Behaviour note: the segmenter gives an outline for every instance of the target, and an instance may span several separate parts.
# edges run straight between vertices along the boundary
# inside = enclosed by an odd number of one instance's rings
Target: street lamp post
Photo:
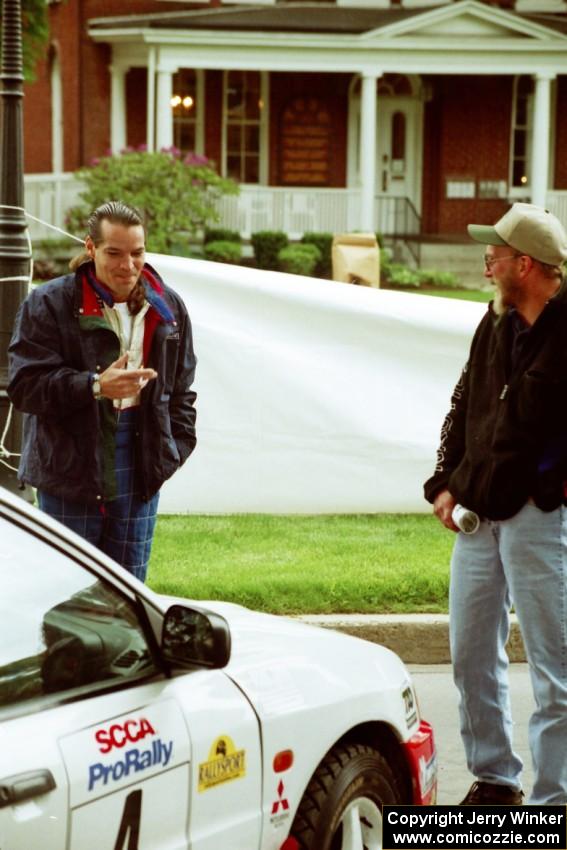
[[[18,487],[16,472],[10,468],[16,466],[13,455],[19,452],[21,444],[21,416],[11,409],[6,390],[8,382],[8,362],[7,351],[18,306],[27,293],[31,259],[31,253],[24,210],[23,171],[23,78],[21,7],[20,0],[2,0],[2,29],[0,87],[0,101],[2,112],[0,144],[0,439],[0,484],[15,491]]]

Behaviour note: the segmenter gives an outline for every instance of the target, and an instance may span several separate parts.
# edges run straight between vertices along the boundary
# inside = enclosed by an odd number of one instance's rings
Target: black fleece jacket
[[[448,489],[456,500],[483,517],[495,520],[511,518],[531,497],[539,508],[549,512],[565,502],[564,482],[567,478],[567,286],[564,282],[559,291],[546,305],[527,335],[513,366],[511,360],[514,326],[511,310],[496,316],[491,303],[474,334],[469,359],[451,398],[451,408],[443,423],[435,473],[424,484],[425,498],[432,503],[440,491]]]

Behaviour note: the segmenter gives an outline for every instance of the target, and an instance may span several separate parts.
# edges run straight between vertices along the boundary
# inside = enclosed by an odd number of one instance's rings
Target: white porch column
[[[171,100],[173,93],[173,74],[171,70],[165,70],[158,68],[157,75],[157,91],[156,122],[156,148],[158,151],[165,147],[167,148],[173,146],[173,115],[171,105]]]
[[[377,80],[378,74],[364,74],[362,78],[361,105],[360,156],[361,199],[360,216],[360,227],[363,231],[374,232],[376,228],[374,212],[374,204],[376,173],[376,163],[377,127],[376,123],[377,107]]]
[[[51,72],[51,111],[52,117],[51,121],[52,165],[52,172],[59,175],[63,170],[63,95],[60,62],[58,52],[54,51],[52,55]],[[57,185],[60,186],[60,181],[57,181]]]
[[[110,65],[111,79],[111,148],[113,153],[117,153],[121,150],[126,147],[127,142],[126,137],[126,112],[125,79],[126,69],[122,66]]]
[[[535,89],[533,127],[533,135],[531,165],[531,181],[532,203],[545,207],[548,187],[548,183],[550,147],[550,128],[551,80],[555,78],[554,74],[547,72],[538,72],[535,76]]]
[[[155,48],[151,47],[148,55],[147,78],[147,114],[146,137],[146,144],[148,152],[153,152],[155,148],[155,97],[156,87],[155,83],[156,63],[156,53]]]

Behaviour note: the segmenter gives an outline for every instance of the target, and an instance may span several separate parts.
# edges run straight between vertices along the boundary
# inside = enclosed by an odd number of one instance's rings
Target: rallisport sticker
[[[223,783],[244,777],[246,772],[246,751],[242,749],[237,751],[232,740],[227,734],[217,738],[211,747],[208,760],[199,764],[199,771],[198,790],[201,792]]]

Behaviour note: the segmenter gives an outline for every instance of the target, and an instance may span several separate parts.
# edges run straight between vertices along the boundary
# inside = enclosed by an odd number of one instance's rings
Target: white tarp
[[[475,328],[487,305],[470,302],[371,289],[332,282],[173,257],[155,256],[150,260],[186,301],[192,319],[198,363],[196,384],[198,446],[188,462],[163,488],[160,509],[164,512],[293,512],[302,513],[416,511],[430,509],[423,500],[422,484],[433,468],[441,424]]]

